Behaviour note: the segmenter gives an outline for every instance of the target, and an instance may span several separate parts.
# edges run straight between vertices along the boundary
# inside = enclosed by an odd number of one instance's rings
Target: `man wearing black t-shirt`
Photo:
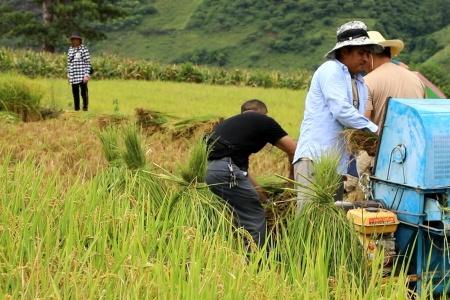
[[[208,159],[209,160],[206,177],[206,181],[212,192],[219,196],[230,205],[234,214],[236,224],[248,231],[259,246],[264,245],[266,233],[266,217],[260,201],[263,194],[252,177],[248,174],[249,156],[260,151],[268,142],[286,152],[291,163],[297,145],[287,134],[275,120],[267,116],[267,107],[262,101],[254,99],[245,102],[241,107],[241,114],[230,117],[217,126],[209,138],[211,149]],[[290,177],[293,174],[291,169]]]

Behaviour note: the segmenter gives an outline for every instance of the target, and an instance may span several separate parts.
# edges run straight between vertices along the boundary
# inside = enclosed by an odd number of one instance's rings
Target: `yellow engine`
[[[355,225],[355,229],[359,232],[361,241],[368,256],[369,260],[373,260],[378,251],[384,251],[384,264],[386,271],[389,271],[396,253],[395,250],[395,240],[394,233],[396,232],[399,222],[396,214],[390,211],[384,209],[373,207],[369,207],[367,208],[362,208],[350,209],[347,213],[347,218]]]

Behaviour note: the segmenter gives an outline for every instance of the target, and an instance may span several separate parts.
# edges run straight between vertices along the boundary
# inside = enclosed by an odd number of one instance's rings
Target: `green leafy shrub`
[[[288,73],[277,73],[277,76],[273,76],[274,72],[265,70],[250,71],[239,69],[232,70],[194,65],[190,62],[179,65],[175,64],[169,65],[159,64],[151,61],[126,59],[110,55],[102,55],[93,57],[92,64],[96,71],[94,77],[98,79],[118,79],[153,80],[202,83],[208,84],[248,86],[259,87],[301,89],[307,86],[311,76],[310,72],[305,70]],[[66,78],[66,63],[64,54],[52,54],[29,51],[14,51],[0,48],[0,70],[16,72],[31,77],[41,76],[55,78]],[[194,63],[213,63],[219,65],[225,63],[227,57],[224,53],[217,51],[194,58]]]

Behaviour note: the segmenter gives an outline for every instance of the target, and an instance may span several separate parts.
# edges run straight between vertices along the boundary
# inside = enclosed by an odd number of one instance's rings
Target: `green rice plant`
[[[23,120],[27,120],[33,116],[31,115],[39,115],[39,109],[41,100],[43,96],[43,91],[41,87],[26,77],[13,74],[8,74],[10,75],[0,77],[0,110],[10,111],[19,114]]]
[[[67,298],[96,299],[100,298],[177,299],[397,299],[408,299],[407,278],[404,272],[384,278],[382,267],[383,256],[376,257],[370,266],[367,281],[361,282],[359,273],[340,265],[331,277],[329,261],[331,254],[326,236],[329,232],[329,225],[323,222],[296,249],[291,241],[297,238],[289,225],[282,225],[277,241],[267,254],[265,249],[248,254],[239,236],[240,231],[233,226],[228,208],[206,189],[193,189],[157,179],[144,170],[137,171],[118,167],[108,167],[103,173],[89,181],[76,181],[66,187],[56,173],[46,174],[44,165],[37,165],[32,158],[16,161],[8,154],[0,162],[0,294],[6,298]],[[431,294],[429,285],[424,283],[424,289],[420,300]],[[342,251],[341,256],[348,255],[345,248],[336,246],[334,251]],[[110,183],[121,181],[120,188]]]
[[[186,163],[179,166],[180,175],[185,182],[190,183],[201,183],[205,181],[207,166],[208,154],[209,152],[207,144],[203,138],[201,138],[196,140],[193,144],[191,149],[189,153],[189,157]]]
[[[291,247],[301,252],[306,251],[305,247],[314,254],[319,247],[323,247],[326,251],[323,258],[327,263],[328,268],[327,273],[331,276],[336,274],[341,266],[345,266],[347,270],[359,275],[362,281],[366,271],[364,267],[366,265],[364,252],[356,231],[353,226],[347,219],[342,209],[337,208],[334,204],[334,195],[340,183],[340,176],[337,172],[337,168],[339,163],[339,156],[335,153],[331,152],[323,155],[318,159],[314,161],[314,177],[308,186],[300,186],[300,191],[308,195],[309,201],[304,206],[299,214],[289,225],[289,235],[291,238]],[[299,263],[304,264],[304,259],[300,257]]]
[[[108,126],[106,129],[102,130],[97,134],[101,142],[104,155],[106,159],[110,165],[117,165],[121,158],[120,151],[118,143],[118,131],[116,127],[112,126]]]
[[[142,140],[139,132],[136,126],[130,125],[123,128],[123,137],[125,148],[122,153],[122,158],[128,168],[132,170],[143,169],[146,165],[145,151],[142,147]]]

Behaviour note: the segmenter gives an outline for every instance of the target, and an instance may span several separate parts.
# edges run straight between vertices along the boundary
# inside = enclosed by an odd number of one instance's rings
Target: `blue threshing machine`
[[[441,99],[435,100],[390,99],[385,117],[385,122],[380,134],[379,146],[374,168],[374,174],[371,178],[373,196],[375,200],[380,201],[387,210],[395,213],[400,222],[395,233],[396,252],[410,260],[408,273],[417,278],[417,288],[420,293],[420,282],[432,280],[435,294],[450,293],[450,253],[449,249],[450,231],[450,100]]]

